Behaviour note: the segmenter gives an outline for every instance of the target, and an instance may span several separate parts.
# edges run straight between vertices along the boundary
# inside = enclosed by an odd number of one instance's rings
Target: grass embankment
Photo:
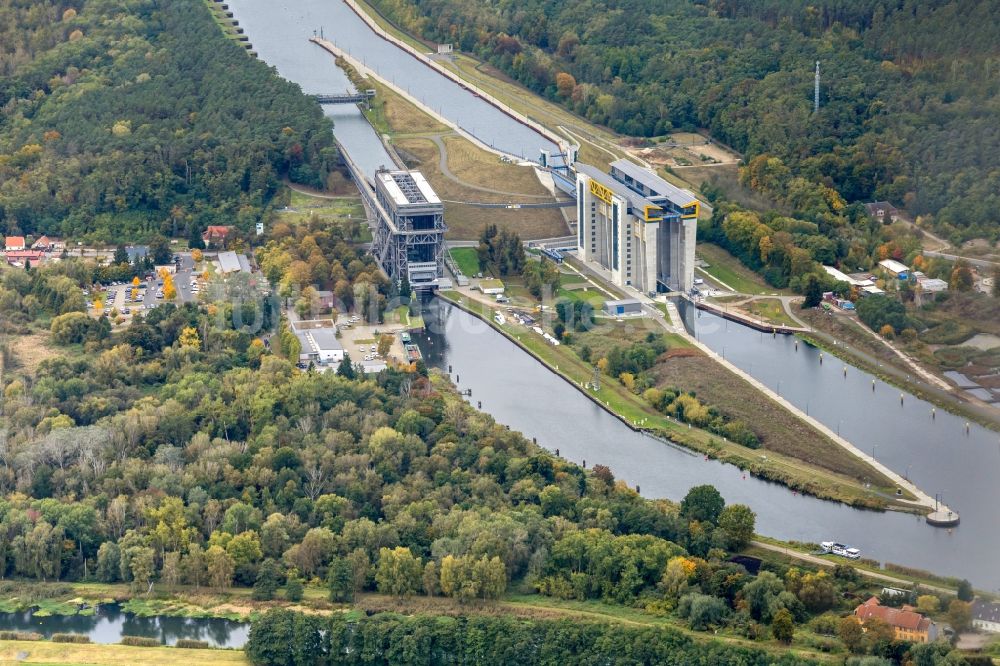
[[[954,594],[960,579],[937,575],[931,572],[886,562],[884,566],[866,559],[848,561],[843,558],[830,554],[822,554],[818,552],[818,545],[798,542],[787,542],[765,536],[757,535],[754,540],[780,547],[784,552],[752,545],[747,546],[741,553],[762,559],[766,562],[788,566],[795,566],[809,568],[820,568],[816,565],[799,559],[795,554],[802,554],[823,559],[832,566],[837,565],[848,564],[862,575],[875,574],[870,579],[881,583],[882,579],[876,576],[885,575],[900,579],[908,583],[910,587],[921,586],[931,589],[939,588]]]
[[[739,307],[746,310],[749,315],[770,324],[798,327],[799,323],[792,319],[785,310],[781,300],[772,298],[767,298],[751,301]]]
[[[456,141],[463,141],[469,154],[475,155],[475,159],[462,158],[457,166],[452,165],[450,153],[452,142],[444,144],[449,152],[447,164],[452,176],[445,174],[440,165],[441,155],[439,147],[432,139],[423,137],[396,138],[394,142],[407,157],[408,166],[418,169],[425,175],[439,197],[445,201],[445,219],[449,229],[447,235],[448,239],[471,240],[477,239],[486,225],[492,223],[516,233],[524,240],[560,236],[569,233],[559,208],[485,208],[458,202],[494,203],[501,204],[524,200],[526,195],[546,195],[544,188],[529,168],[501,162],[497,156],[474,146],[463,139],[452,137]],[[522,193],[509,189],[522,178],[518,171],[528,171],[538,188]],[[494,187],[502,193],[485,191],[471,181],[487,177]]]
[[[538,179],[533,168],[501,161],[499,156],[475,145],[380,82],[359,76],[353,68],[338,60],[357,87],[374,87],[377,93],[365,115],[379,133],[387,136],[408,166],[422,171],[436,192],[445,202],[445,215],[449,238],[476,239],[488,222],[517,232],[525,239],[552,237],[566,234],[569,230],[559,209],[525,209],[483,208],[455,202],[504,203],[530,201],[552,201],[551,195]],[[440,168],[443,157],[447,170]]]
[[[847,469],[858,472],[855,479],[841,471],[835,472],[772,449],[749,449],[707,432],[670,419],[657,411],[614,379],[604,376],[599,390],[586,389],[585,394],[631,427],[648,431],[709,456],[748,470],[755,475],[784,484],[801,492],[857,506],[913,510],[886,498],[896,490],[891,481],[867,466],[856,467],[856,461],[841,457],[850,454],[803,423],[801,427],[808,428],[813,458],[823,457],[824,462],[843,460]],[[492,317],[493,308],[452,291],[439,294],[485,320],[550,368],[581,389],[593,377],[593,366],[583,361],[566,345],[552,346],[530,331],[514,323],[497,326]],[[759,407],[768,411],[756,411],[748,421],[755,427],[762,420],[777,420],[779,407],[760,394]],[[624,321],[611,335],[603,336],[612,346],[632,324]],[[743,390],[733,389],[737,400],[749,400],[759,393],[747,385]],[[682,349],[690,346],[686,339],[670,334],[666,340],[671,347]],[[738,388],[737,377],[730,375],[720,379]],[[798,421],[788,413],[780,419]],[[864,479],[872,481],[872,488],[865,488]]]
[[[475,248],[451,248],[450,253],[452,258],[455,262],[462,273],[467,276],[475,276],[480,270],[478,252]]]
[[[737,292],[754,295],[773,295],[791,293],[770,286],[751,270],[742,265],[739,260],[724,249],[711,243],[697,243],[696,254],[708,265],[698,268],[712,278],[724,283]]]
[[[3,641],[0,645],[0,665],[15,664],[42,664],[50,666],[120,666],[125,663],[131,666],[159,666],[177,664],[188,666],[245,665],[249,663],[242,650],[187,649],[168,647],[136,647],[116,645],[55,643],[47,641]]]

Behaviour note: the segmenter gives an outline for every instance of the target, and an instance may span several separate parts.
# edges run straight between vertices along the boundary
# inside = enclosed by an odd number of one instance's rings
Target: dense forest
[[[591,0],[569,3],[546,0],[488,3],[459,0],[374,0],[374,6],[400,25],[433,40],[453,43],[488,60],[528,87],[561,103],[588,119],[629,135],[656,137],[675,129],[707,128],[716,138],[769,165],[772,178],[754,181],[752,185],[781,200],[824,193],[830,187],[847,202],[886,198],[922,216],[955,240],[999,237],[993,214],[1000,202],[1000,130],[994,119],[1000,114],[1000,41],[996,39],[1000,5],[989,0],[848,0],[735,2],[728,0]],[[814,61],[822,61],[823,81],[819,114],[812,113]]]
[[[155,233],[195,238],[208,224],[235,224],[247,232],[260,219],[283,178],[321,187],[336,156],[330,124],[313,101],[221,34],[201,0],[1,0],[0,5],[0,233],[43,233],[107,241],[140,240]]]
[[[467,404],[447,383],[418,364],[396,367],[365,378],[343,363],[336,372],[301,372],[280,353],[283,343],[263,344],[277,323],[280,302],[311,260],[360,288],[373,289],[359,254],[346,251],[342,236],[304,227],[270,241],[267,256],[278,293],[236,281],[212,280],[197,303],[162,305],[122,326],[88,314],[80,292],[103,274],[92,262],[72,259],[35,269],[0,268],[0,304],[5,310],[0,416],[0,580],[126,583],[135,595],[182,585],[222,594],[233,586],[252,587],[253,600],[298,602],[306,585],[326,589],[330,604],[348,604],[367,592],[400,599],[420,594],[452,602],[459,613],[488,611],[514,589],[553,599],[617,606],[699,632],[719,632],[776,646],[792,645],[901,659],[925,650],[841,617],[875,589],[848,566],[821,573],[778,564],[754,574],[730,558],[754,537],[755,513],[747,506],[727,503],[713,486],[693,487],[679,504],[643,499],[599,463],[587,470],[552,455]],[[612,653],[621,651],[621,630],[598,626],[571,630],[563,624],[417,618],[322,625],[313,617],[278,614],[256,621],[248,654],[259,664],[342,663],[336,655],[355,654],[358,641],[373,646],[357,663],[399,663],[396,653],[426,660],[425,648],[474,661],[483,644],[475,636],[503,632],[515,643],[491,640],[483,659],[499,662],[522,641],[552,640],[540,656],[569,653],[590,636]],[[696,643],[672,631],[640,631],[620,663],[642,663],[643,655],[703,656],[701,663],[774,663],[757,651]],[[46,324],[52,332],[46,357],[29,370],[14,334],[34,332]],[[946,595],[921,594],[917,588],[907,600],[942,608],[964,603]],[[942,660],[951,647],[933,647]]]

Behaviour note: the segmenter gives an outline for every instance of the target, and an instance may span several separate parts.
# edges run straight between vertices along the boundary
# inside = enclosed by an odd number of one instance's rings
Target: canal
[[[913,515],[866,512],[796,494],[783,487],[749,477],[736,468],[711,461],[633,432],[479,320],[447,305],[435,304],[429,319],[440,317],[444,326],[421,341],[430,362],[444,369],[451,365],[462,382],[498,421],[537,439],[539,444],[573,461],[605,464],[630,485],[640,485],[644,496],[678,499],[693,485],[710,482],[720,488],[728,501],[747,503],[757,512],[759,532],[780,538],[808,541],[835,540],[850,542],[877,559],[970,578],[979,588],[1000,590],[1000,568],[993,555],[1000,547],[1000,485],[995,480],[1000,467],[1000,443],[996,434],[972,424],[967,435],[962,420],[939,410],[932,420],[931,406],[907,394],[899,405],[899,391],[877,380],[875,393],[871,392],[871,377],[851,367],[843,378],[844,363],[828,355],[821,366],[818,352],[787,336],[774,339],[704,313],[699,320],[691,311],[686,317],[701,340],[741,367],[900,473],[906,474],[930,494],[943,493],[945,501],[962,514],[962,524],[953,530],[933,529]],[[378,37],[341,0],[309,0],[276,2],[269,0],[230,0],[230,6],[262,58],[308,93],[347,91],[349,83],[327,53],[307,40],[315,30],[396,82],[406,81],[411,93],[487,142],[513,153],[534,155],[545,139]],[[327,107],[335,122],[337,138],[367,173],[391,163],[375,133],[354,106]]]
[[[472,389],[470,400],[504,424],[537,440],[538,444],[576,463],[609,465],[617,477],[632,486],[640,486],[643,497],[679,499],[694,485],[709,483],[717,487],[729,503],[746,503],[757,513],[758,532],[785,540],[811,541],[838,540],[860,547],[866,557],[968,578],[986,590],[1000,588],[1000,572],[994,554],[998,538],[994,504],[975,507],[950,494],[962,515],[963,524],[952,530],[932,528],[919,517],[908,514],[865,511],[795,493],[780,485],[757,479],[735,468],[632,431],[484,322],[440,300],[434,300],[424,315],[429,331],[418,341],[429,365],[448,371],[461,389]],[[882,416],[870,408],[842,415],[841,431],[848,435],[878,421],[880,428],[903,427],[909,416],[893,413]],[[785,339],[790,346],[785,360],[776,353],[770,362],[789,377],[795,376],[804,383],[827,381],[824,375],[796,374],[792,338]],[[931,476],[931,471],[942,464],[923,461],[921,474]],[[823,396],[826,385],[833,400],[833,386],[820,383],[815,388],[816,395]],[[970,484],[984,475],[972,469],[967,469]],[[757,332],[749,331],[744,345],[759,344],[752,339]],[[937,419],[944,428],[947,421],[939,411]],[[949,458],[954,466],[966,466],[956,458]],[[991,452],[1000,457],[995,441]],[[806,353],[802,342],[798,354]],[[916,466],[909,472],[916,478]]]
[[[47,615],[32,611],[0,613],[0,630],[38,633],[48,638],[57,633],[70,633],[88,636],[93,643],[107,644],[118,643],[126,636],[155,638],[165,645],[175,645],[180,638],[207,642],[211,647],[241,649],[248,639],[250,627],[249,623],[217,618],[194,618],[167,616],[151,616],[145,617],[126,612],[116,603],[98,605],[92,614],[58,615]]]
[[[408,53],[374,34],[367,24],[341,0],[228,0],[230,8],[250,39],[260,58],[277,68],[281,75],[300,84],[307,93],[347,91],[350,85],[328,52],[308,41],[309,37],[320,34],[387,80],[396,84],[417,99],[483,142],[507,153],[537,160],[542,147],[558,154],[558,147],[536,132],[422,63]],[[356,109],[348,104],[351,111],[340,112],[334,117],[337,136],[354,159],[371,175],[379,161],[363,153],[364,134],[372,135],[371,128],[355,128],[352,118]]]

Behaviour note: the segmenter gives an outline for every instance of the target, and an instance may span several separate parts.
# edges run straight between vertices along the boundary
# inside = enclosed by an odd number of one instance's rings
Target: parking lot
[[[376,332],[393,335],[393,343],[389,351],[387,360],[395,360],[400,361],[405,358],[402,343],[399,339],[399,330],[392,330],[384,324],[369,325],[361,321],[357,315],[350,316],[342,314],[337,317],[337,323],[341,335],[340,340],[345,350],[351,357],[352,361],[381,360],[377,355],[378,338]]]

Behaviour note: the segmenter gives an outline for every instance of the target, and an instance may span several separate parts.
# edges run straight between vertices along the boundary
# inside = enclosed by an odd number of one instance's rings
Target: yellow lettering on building
[[[684,219],[696,219],[699,217],[700,209],[700,203],[698,200],[694,200],[683,207],[684,214],[680,215]]]
[[[589,185],[589,189],[592,194],[606,203],[611,204],[613,193],[610,189],[602,185],[594,180],[590,180]]]

